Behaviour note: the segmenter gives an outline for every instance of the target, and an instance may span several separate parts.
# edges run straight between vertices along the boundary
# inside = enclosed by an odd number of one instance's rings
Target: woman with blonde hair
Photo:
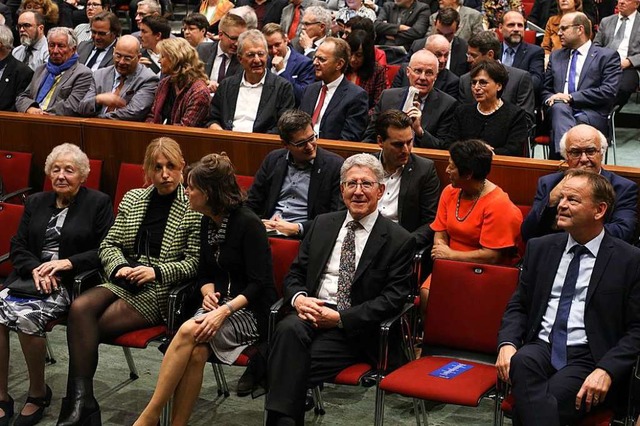
[[[209,109],[210,98],[207,83],[207,76],[204,71],[204,64],[200,60],[196,50],[183,38],[164,39],[158,43],[161,72],[165,77],[160,81],[152,107],[146,122],[160,124],[169,124],[193,127],[204,127]]]

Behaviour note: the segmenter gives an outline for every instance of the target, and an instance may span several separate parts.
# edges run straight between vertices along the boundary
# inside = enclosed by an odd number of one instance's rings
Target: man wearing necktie
[[[47,40],[44,34],[44,17],[38,12],[31,10],[26,10],[19,14],[17,28],[20,38],[20,45],[13,49],[12,54],[16,59],[27,65],[33,70],[47,62],[49,55]]]
[[[588,124],[608,135],[608,115],[611,110],[617,92],[621,74],[620,55],[615,51],[594,45],[591,41],[591,23],[585,14],[580,11],[563,15],[558,32],[563,48],[552,52],[546,72],[542,96],[543,103],[548,107],[545,119],[551,119],[551,135],[554,143],[551,158],[560,159],[560,138],[572,127],[581,123]]]
[[[113,51],[115,43],[121,32],[121,25],[117,16],[111,12],[103,11],[91,18],[91,40],[82,42],[78,46],[78,52],[79,62],[85,65],[93,71],[109,66],[113,65]]]
[[[410,292],[411,261],[416,243],[408,232],[378,212],[378,203],[384,192],[384,172],[379,161],[369,154],[358,154],[346,159],[341,169],[341,194],[347,210],[317,216],[304,238],[297,258],[292,265],[284,284],[284,306],[290,307],[290,312],[277,326],[272,339],[268,365],[269,392],[266,401],[267,425],[302,425],[304,421],[304,406],[307,386],[313,386],[333,378],[344,368],[354,363],[365,361],[375,364],[378,357],[378,333],[380,322],[399,312]],[[394,341],[389,344],[389,361],[392,369],[402,362],[401,344]]]
[[[640,21],[637,10],[640,3],[640,0],[621,0],[617,1],[618,9],[618,14],[605,17],[601,21],[594,41],[595,45],[609,48],[617,51],[621,59],[620,65],[622,69],[622,74],[615,104],[620,105],[626,104],[631,94],[635,92],[639,85],[640,61]]]
[[[565,232],[532,239],[527,246],[519,286],[507,306],[498,338],[499,350],[497,365],[499,379],[511,383],[514,399],[514,425],[534,425],[557,426],[574,422],[601,405],[616,409],[619,397],[626,398],[628,378],[640,349],[640,250],[608,234],[604,228],[605,218],[614,205],[614,190],[606,178],[587,170],[568,170],[558,206],[557,223]]]

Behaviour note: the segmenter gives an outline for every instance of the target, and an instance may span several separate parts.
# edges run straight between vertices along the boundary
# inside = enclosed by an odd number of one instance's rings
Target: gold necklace
[[[460,222],[464,222],[468,217],[472,211],[479,200],[484,189],[487,180],[483,180],[482,186],[475,199],[472,205],[464,217],[460,218],[459,215],[459,210],[462,193],[462,189],[459,193],[456,205],[455,216],[456,220]]]

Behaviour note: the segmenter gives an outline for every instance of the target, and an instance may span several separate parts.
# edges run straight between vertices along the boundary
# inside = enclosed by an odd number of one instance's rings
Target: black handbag
[[[29,299],[45,299],[51,295],[37,290],[34,282],[33,278],[23,279],[24,278],[19,278],[6,286],[9,290],[9,295],[20,298]]]
[[[139,285],[132,283],[123,277],[120,278],[114,278],[111,283],[135,295],[141,292],[145,287],[145,285]],[[138,266],[148,266],[138,261],[141,255],[138,254],[137,258],[125,256],[129,267],[134,268]],[[147,231],[145,235],[144,241],[145,255],[150,264],[149,249],[149,236]],[[137,252],[140,253],[140,247],[138,247]],[[140,241],[138,246],[140,246]]]

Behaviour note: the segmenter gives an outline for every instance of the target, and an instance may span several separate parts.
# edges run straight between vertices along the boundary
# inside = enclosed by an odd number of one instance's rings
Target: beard
[[[25,47],[29,47],[32,46],[35,40],[30,37],[29,35],[25,34],[24,35],[20,35],[20,44]]]

